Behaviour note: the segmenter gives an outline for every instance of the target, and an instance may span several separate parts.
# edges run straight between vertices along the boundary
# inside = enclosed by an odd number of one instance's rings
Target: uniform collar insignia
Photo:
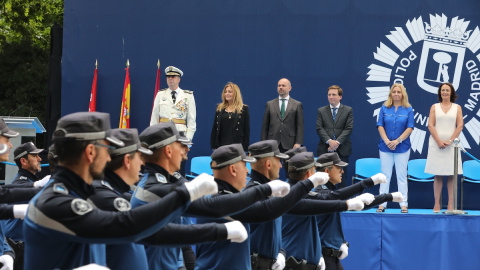
[[[163,183],[167,183],[166,177],[160,173],[156,173],[155,175],[157,179],[158,182]]]
[[[63,183],[55,183],[53,187],[53,191],[57,193],[64,194],[69,194],[68,190]]]

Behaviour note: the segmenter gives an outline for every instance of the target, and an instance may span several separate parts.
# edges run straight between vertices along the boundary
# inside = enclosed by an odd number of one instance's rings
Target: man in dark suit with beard
[[[285,78],[281,78],[278,83],[277,89],[279,97],[267,102],[264,115],[262,128],[261,139],[262,141],[272,139],[277,141],[279,145],[279,148],[282,153],[290,149],[300,147],[303,143],[304,129],[303,110],[302,103],[290,97],[289,93],[292,88],[289,80]]]
[[[316,123],[316,129],[320,139],[317,150],[317,156],[329,152],[337,152],[341,160],[347,163],[352,151],[350,136],[353,128],[353,110],[351,107],[341,104],[340,101],[343,95],[343,90],[337,85],[333,85],[328,88],[328,97],[329,105],[319,108]],[[342,177],[342,182],[338,184],[338,188],[345,187],[346,185],[346,173]]]

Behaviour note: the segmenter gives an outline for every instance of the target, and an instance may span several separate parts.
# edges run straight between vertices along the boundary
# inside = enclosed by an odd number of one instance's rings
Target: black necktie
[[[172,91],[171,95],[172,93],[172,98],[174,105],[176,102],[176,91]]]

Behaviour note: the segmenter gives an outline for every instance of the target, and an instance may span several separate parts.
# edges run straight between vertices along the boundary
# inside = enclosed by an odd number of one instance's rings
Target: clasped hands
[[[390,150],[395,150],[397,145],[400,143],[397,139],[393,140],[391,140],[391,141],[387,139],[385,142],[385,143]]]
[[[443,141],[437,142],[438,147],[441,149],[444,149],[453,143],[449,140],[450,141]]]
[[[329,145],[328,152],[332,152],[336,151],[340,144],[340,142],[336,140],[330,139],[328,142]]]

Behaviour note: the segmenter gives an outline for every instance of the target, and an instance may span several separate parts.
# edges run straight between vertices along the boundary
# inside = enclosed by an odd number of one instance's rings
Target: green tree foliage
[[[0,0],[1,7],[0,14],[0,115],[9,115],[14,111],[13,116],[34,116],[39,118],[41,122],[45,123],[46,90],[48,81],[48,69],[50,49],[50,29],[56,21],[59,25],[63,25],[63,0]]]
[[[48,50],[50,39],[50,27],[56,22],[63,26],[63,0],[0,0],[2,8],[0,11],[0,45],[7,43],[19,43],[25,39],[31,40],[32,44]]]

